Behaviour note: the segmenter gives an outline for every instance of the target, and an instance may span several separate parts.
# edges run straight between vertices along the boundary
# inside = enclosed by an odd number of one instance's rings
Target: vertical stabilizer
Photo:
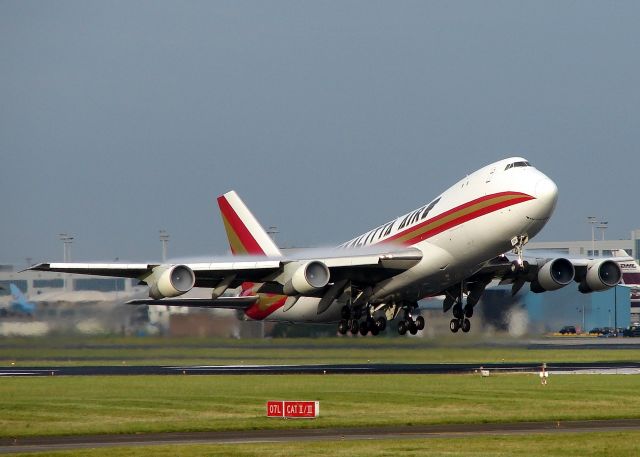
[[[235,191],[230,191],[221,196],[217,199],[223,221],[231,249],[234,255],[259,255],[273,257],[281,256],[281,252],[267,233],[241,199]]]
[[[22,292],[14,283],[10,283],[10,291],[15,301],[21,304],[29,302]]]

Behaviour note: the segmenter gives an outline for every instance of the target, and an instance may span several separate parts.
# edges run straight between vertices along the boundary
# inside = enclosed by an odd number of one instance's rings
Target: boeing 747
[[[35,270],[135,278],[149,285],[149,299],[133,300],[132,304],[187,306],[240,309],[248,319],[314,323],[336,323],[340,333],[377,334],[385,329],[389,320],[396,320],[399,334],[414,333],[425,327],[425,320],[419,315],[418,300],[429,296],[444,295],[444,311],[453,311],[449,330],[469,332],[474,309],[488,284],[494,279],[511,285],[514,294],[527,282],[535,293],[557,290],[575,281],[583,294],[615,287],[621,281],[621,269],[616,261],[609,259],[528,258],[523,255],[524,245],[542,230],[554,211],[558,195],[557,184],[523,158],[513,157],[493,163],[467,176],[421,207],[378,226],[330,250],[303,250],[282,253],[237,194],[232,190],[217,199],[234,258],[193,263],[145,263],[133,264],[111,263],[43,263],[29,268]],[[211,288],[211,299],[177,298],[195,287]],[[227,289],[241,287],[239,296],[221,296]]]

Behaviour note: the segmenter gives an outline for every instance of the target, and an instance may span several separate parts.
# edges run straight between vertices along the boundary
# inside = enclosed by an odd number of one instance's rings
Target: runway
[[[220,432],[126,434],[78,436],[38,437],[15,439],[0,439],[0,453],[37,452],[123,446],[139,446],[181,444],[236,444],[355,440],[458,438],[486,435],[518,435],[564,433],[581,433],[627,431],[640,430],[640,420],[619,420],[549,422],[528,422],[497,424],[465,424],[381,427],[330,429],[260,430],[251,430]]]
[[[482,369],[497,373],[521,372],[539,372],[541,367],[541,362],[532,362],[528,363],[498,363],[488,364],[466,363],[416,364],[330,364],[308,365],[235,365],[157,366],[135,365],[89,366],[51,366],[29,367],[0,367],[0,377],[13,376],[87,376],[110,375],[268,375],[301,374],[319,375],[332,374],[462,374],[475,373]],[[571,362],[567,363],[547,363],[547,371],[558,374],[567,373],[611,373],[640,374],[640,362]]]

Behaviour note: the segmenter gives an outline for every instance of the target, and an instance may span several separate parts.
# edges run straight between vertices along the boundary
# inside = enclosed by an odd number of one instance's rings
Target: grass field
[[[180,376],[120,376],[7,378],[0,380],[0,436],[9,437],[37,435],[260,429],[323,427],[344,427],[429,424],[625,418],[640,418],[640,398],[637,394],[638,377],[625,375],[554,375],[547,386],[541,386],[536,375],[502,375],[485,378],[469,375],[374,375]],[[289,421],[265,418],[265,401],[272,399],[299,399],[320,400],[322,416],[312,421]]]
[[[640,398],[637,394],[638,377],[619,375],[552,375],[549,385],[542,387],[537,376],[500,374],[485,378],[469,375],[288,375],[266,376],[117,376],[12,378],[0,379],[0,437],[110,433],[345,427],[461,423],[640,418]],[[471,362],[476,363],[590,361],[638,361],[638,350],[621,349],[530,349],[524,344],[466,338],[434,340],[410,338],[347,338],[259,340],[136,338],[62,338],[0,339],[0,366],[19,366],[145,364],[234,364],[395,363]],[[40,454],[45,455],[161,455],[230,456],[349,455],[385,456],[392,455],[552,455],[612,456],[639,455],[639,432],[609,432],[597,434],[468,437],[447,439],[322,442],[299,443],[133,447]],[[321,401],[321,417],[311,421],[288,421],[264,418],[266,399],[305,399]]]
[[[109,448],[97,450],[84,449],[73,451],[39,453],[34,455],[59,457],[66,456],[111,457],[115,455],[127,457],[138,457],[152,455],[159,457],[190,456],[198,457],[203,456],[214,457],[223,456],[238,457],[261,456],[279,457],[304,455],[342,457],[348,457],[365,455],[369,457],[387,456],[420,456],[427,455],[437,457],[473,456],[484,457],[525,456],[563,457],[570,456],[593,457],[616,457],[637,456],[640,451],[640,432],[608,432],[604,433],[560,434],[547,435],[462,437],[454,439],[435,438],[416,440],[390,440],[290,443],[227,445],[183,445],[117,448]]]
[[[0,366],[65,365],[98,365],[131,364],[139,365],[242,364],[384,363],[423,363],[456,362],[496,363],[505,362],[618,361],[638,361],[638,350],[618,349],[594,349],[586,350],[567,347],[562,349],[531,349],[523,345],[508,346],[508,342],[488,345],[486,340],[476,340],[464,337],[435,340],[412,338],[345,338],[246,340],[216,339],[125,338],[13,338],[0,340]]]

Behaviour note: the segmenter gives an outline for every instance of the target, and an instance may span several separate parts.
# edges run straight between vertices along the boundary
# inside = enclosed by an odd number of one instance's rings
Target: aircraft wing
[[[243,310],[250,307],[258,300],[258,296],[237,296],[233,297],[220,297],[215,299],[185,298],[171,299],[167,298],[159,300],[149,299],[137,299],[126,302],[126,304],[137,305],[154,305],[177,306],[181,306],[205,308]]]
[[[417,264],[422,259],[422,254],[419,250],[393,247],[388,246],[377,251],[340,250],[322,251],[307,250],[280,258],[273,259],[262,257],[234,257],[230,260],[217,260],[209,262],[190,262],[165,264],[155,263],[42,263],[32,266],[29,270],[47,271],[111,277],[135,278],[152,286],[161,280],[164,273],[178,266],[185,266],[193,275],[193,282],[190,287],[202,287],[219,288],[218,293],[229,287],[234,288],[245,282],[265,283],[265,292],[280,293],[286,282],[290,280],[295,271],[313,262],[318,262],[326,266],[330,276],[330,283],[350,280],[358,284],[371,285],[400,273]]]
[[[603,290],[614,286],[620,282],[621,274],[619,263],[633,261],[633,257],[625,256],[588,258],[556,257],[550,252],[542,255],[533,255],[526,253],[523,258],[524,262],[524,268],[515,268],[517,257],[511,253],[499,256],[485,263],[473,276],[468,279],[469,282],[480,281],[488,282],[493,279],[500,280],[501,284],[513,284],[512,293],[516,294],[526,282],[531,283],[531,290],[538,293],[550,290],[556,290],[574,281],[580,284],[580,291],[586,293],[599,290]]]

